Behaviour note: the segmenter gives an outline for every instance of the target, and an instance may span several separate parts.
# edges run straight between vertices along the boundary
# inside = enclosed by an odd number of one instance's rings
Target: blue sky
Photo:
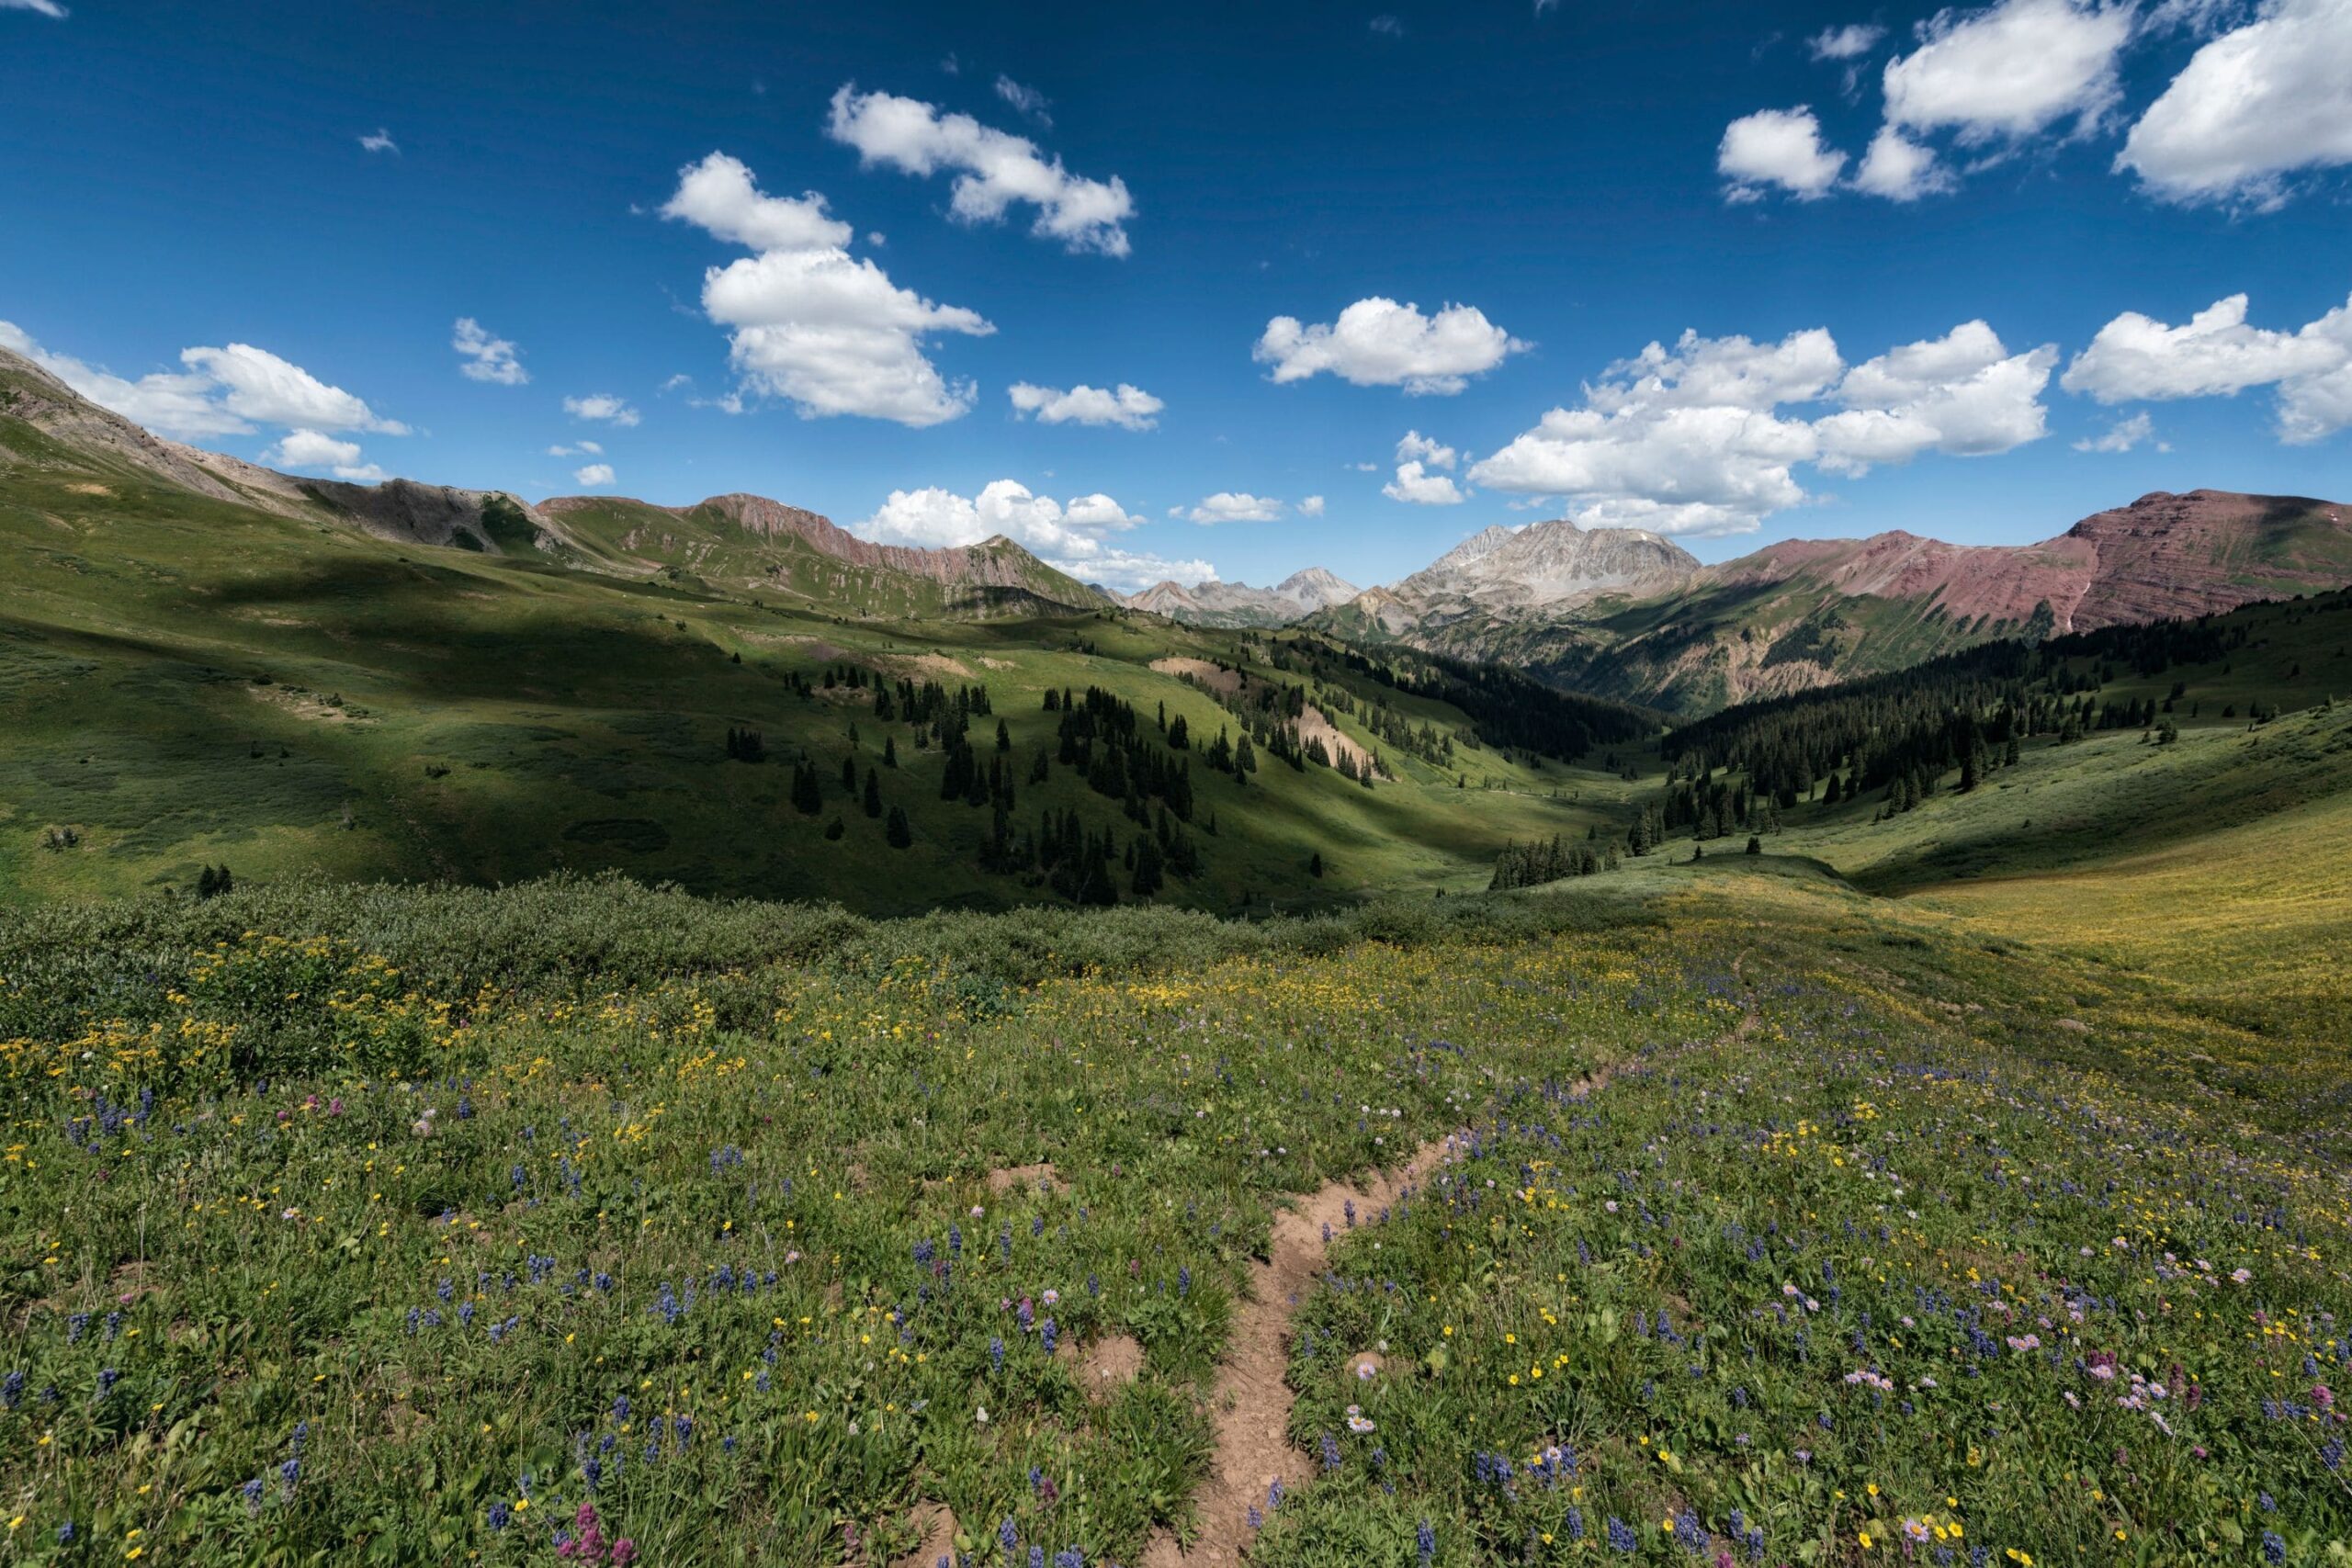
[[[1186,6],[209,5],[1,0],[1,335],[170,434],[311,472],[387,473],[540,496],[593,488],[672,503],[746,489],[813,508],[878,537],[941,544],[1004,530],[1081,574],[1132,588],[1167,572],[1263,581],[1320,563],[1362,584],[1396,578],[1481,527],[1560,515],[1668,531],[1710,560],[1776,539],[1905,528],[1972,543],[2021,542],[2157,488],[2352,493],[2352,260],[2345,244],[2352,144],[2352,0],[2016,0],[1963,8],[1504,0]]]

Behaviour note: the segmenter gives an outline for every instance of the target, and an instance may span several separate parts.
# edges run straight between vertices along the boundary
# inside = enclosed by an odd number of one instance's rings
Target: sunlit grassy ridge
[[[1188,1495],[1209,1464],[1207,1390],[1251,1256],[1283,1198],[1467,1129],[1466,1156],[1340,1241],[1329,1279],[1303,1298],[1292,1344],[1299,1471],[1261,1512],[1260,1561],[1317,1564],[1609,1558],[1611,1518],[1655,1561],[1761,1547],[1766,1561],[1866,1562],[2018,1551],[2040,1561],[2256,1561],[2267,1530],[2299,1562],[2352,1533],[2329,1457],[2348,1255],[2341,1031],[2310,1016],[2220,1050],[2176,986],[2008,939],[1941,909],[1876,904],[1820,877],[1714,859],[1523,897],[1382,906],[1322,924],[1233,926],[1160,910],[884,922],[574,885],[492,895],[324,889],[37,917],[0,934],[0,1038],[14,1103],[0,1193],[13,1235],[0,1357],[0,1500],[15,1560],[297,1561],[318,1551],[395,1561],[543,1562],[584,1501],[648,1562],[887,1561],[915,1543],[923,1500],[950,1507],[975,1561],[1038,1550],[1132,1563],[1154,1530],[1189,1529]],[[1078,1359],[1124,1335],[1142,1348],[1134,1383],[1089,1382]]]
[[[977,726],[981,747],[1007,723],[1023,831],[1050,808],[1130,837],[1136,827],[1066,766],[1030,788],[1028,764],[1056,739],[1044,692],[1100,686],[1148,716],[1183,716],[1202,747],[1233,719],[1211,696],[1150,666],[1168,656],[1225,661],[1298,682],[1258,659],[1265,645],[1114,613],[956,620],[786,551],[836,603],[823,609],[778,587],[765,602],[741,579],[628,578],[455,549],[385,542],[347,526],[276,516],[61,459],[0,470],[0,902],[26,902],[195,886],[202,867],[224,863],[247,883],[302,876],[497,884],[563,871],[617,870],[715,895],[831,899],[877,914],[1035,902],[1053,895],[977,863],[990,813],[940,797],[944,756],[874,714],[873,687],[823,686],[826,671],[988,690],[994,712]],[[1445,775],[1408,758],[1372,793],[1324,768],[1261,767],[1244,786],[1195,771],[1203,874],[1171,880],[1161,899],[1219,911],[1338,904],[1396,887],[1475,889],[1505,840],[1585,830],[1616,810],[1613,778],[1484,749]],[[843,763],[879,772],[885,805],[909,815],[911,844],[899,851],[840,781]],[[824,782],[820,811],[806,816],[790,804],[791,767],[805,755]],[[1475,727],[1457,710],[1397,694],[1415,716],[1466,737]],[[764,765],[728,761],[724,736],[739,727],[763,736]],[[1382,749],[1354,715],[1336,726],[1369,751]],[[711,520],[658,515],[680,529],[713,534]]]

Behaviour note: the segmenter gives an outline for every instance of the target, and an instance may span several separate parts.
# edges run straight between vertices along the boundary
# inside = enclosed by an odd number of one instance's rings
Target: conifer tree
[[[883,807],[878,782],[878,771],[869,767],[866,774],[863,795],[863,807],[865,814],[871,818],[879,818],[883,814]]]
[[[910,847],[912,840],[910,828],[903,807],[894,806],[890,808],[886,827],[886,841],[891,848],[902,850]]]

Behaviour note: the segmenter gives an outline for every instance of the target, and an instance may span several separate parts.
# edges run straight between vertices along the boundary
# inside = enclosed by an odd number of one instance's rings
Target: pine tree
[[[883,814],[883,807],[878,781],[878,771],[869,767],[866,774],[863,795],[863,807],[865,814],[871,818],[879,818]]]
[[[829,840],[838,840],[843,838],[846,831],[845,824],[841,816],[837,815],[827,823],[823,836]]]
[[[858,776],[854,758],[845,758],[842,764],[842,785],[845,794],[854,795],[858,787]]]
[[[886,842],[894,849],[907,849],[911,845],[912,840],[910,824],[902,807],[894,806],[890,808],[886,827]]]
[[[1006,723],[1000,718],[996,733],[996,749],[999,753],[1009,753],[1012,749],[1012,741]]]
[[[808,761],[796,765],[791,797],[793,806],[805,815],[816,816],[822,807],[821,789],[814,761]]]
[[[1318,851],[1312,853],[1308,867],[1309,874],[1319,879],[1324,875],[1324,862]]]
[[[899,766],[894,738],[886,736],[886,741],[882,765],[894,769]]]

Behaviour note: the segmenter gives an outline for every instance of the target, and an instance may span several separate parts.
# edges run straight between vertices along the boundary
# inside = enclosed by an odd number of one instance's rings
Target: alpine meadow
[[[2029,1568],[2351,1564],[2352,964],[2352,279],[2342,264],[2352,0],[2005,0],[1882,8],[1492,0],[1449,7],[748,6],[202,7],[174,0],[0,0],[0,1564],[777,1568]]]

